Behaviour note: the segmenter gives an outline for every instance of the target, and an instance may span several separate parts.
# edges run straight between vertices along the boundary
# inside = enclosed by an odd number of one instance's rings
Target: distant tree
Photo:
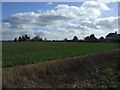
[[[28,38],[27,34],[25,34],[25,38]]]
[[[16,39],[15,37],[14,42],[17,42],[17,38]]]
[[[42,41],[42,39],[41,37],[39,41]]]
[[[22,36],[22,41],[25,41],[25,36]]]
[[[18,41],[22,41],[21,35],[20,37],[19,35]]]
[[[52,40],[52,42],[55,42],[55,40]]]
[[[90,41],[94,42],[98,41],[98,40],[93,33],[92,35],[91,33],[90,37]]]
[[[44,38],[44,41],[47,41],[47,38]]]
[[[100,42],[104,42],[105,41],[104,37],[100,37],[99,40]]]
[[[67,38],[65,38],[64,40],[66,43],[67,39]]]
[[[99,40],[104,40],[104,37],[100,37]]]
[[[28,35],[26,33],[24,37],[25,39],[25,41],[30,41],[30,37],[26,36]]]
[[[19,36],[18,41],[30,41],[30,36],[29,38],[26,34],[22,36]]]
[[[74,36],[73,39],[73,41],[78,41],[78,37],[76,36]]]
[[[99,40],[94,36],[96,35],[92,34],[91,35],[86,37],[85,40],[86,41],[93,42],[97,42]]]
[[[92,34],[91,33],[90,38],[95,38],[94,34]]]
[[[90,37],[89,36],[85,37],[84,41],[85,40],[86,41],[88,41]]]

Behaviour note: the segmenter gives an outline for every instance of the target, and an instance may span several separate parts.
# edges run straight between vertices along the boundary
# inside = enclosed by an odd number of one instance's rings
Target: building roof
[[[106,37],[108,40],[108,38],[111,39],[120,39],[120,34],[117,34],[117,32],[113,33],[109,33]]]
[[[117,33],[110,33],[105,37],[111,37]]]

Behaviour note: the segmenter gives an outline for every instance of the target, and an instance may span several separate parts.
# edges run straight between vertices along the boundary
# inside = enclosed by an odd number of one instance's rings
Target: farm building
[[[30,40],[33,41],[43,41],[41,40],[43,39],[38,36],[35,37]]]
[[[106,42],[120,42],[120,34],[117,34],[117,30],[115,33],[110,33],[106,36],[105,40],[106,38]]]

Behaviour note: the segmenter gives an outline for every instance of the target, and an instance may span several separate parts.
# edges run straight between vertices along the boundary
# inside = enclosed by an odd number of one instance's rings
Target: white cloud
[[[59,5],[55,7],[55,10],[51,10],[47,11],[47,13],[45,14],[50,15],[58,15],[71,18],[72,19],[85,19],[96,18],[101,15],[101,11],[104,10],[109,10],[109,8],[106,4],[102,3],[98,3],[94,1],[89,1],[84,3],[83,2],[82,6],[76,7],[78,6],[70,6],[62,4]]]
[[[106,18],[99,18],[94,21],[82,21],[81,25],[82,24],[84,26],[86,26],[93,29],[102,29],[106,30],[107,29],[112,30],[118,27],[118,17],[108,17]]]
[[[114,30],[116,22],[113,20],[115,19],[114,17],[112,21],[112,17],[108,19],[97,19],[101,14],[101,11],[104,10],[110,10],[108,6],[104,3],[98,3],[94,1],[89,1],[85,2],[80,6],[79,7],[75,6],[71,6],[63,4],[57,5],[54,9],[46,11],[47,12],[40,12],[36,13],[34,12],[18,13],[10,16],[8,19],[4,20],[3,21],[3,39],[12,39],[20,35],[27,34],[32,37],[39,34],[40,36],[45,37],[49,39],[56,39],[54,38],[62,39],[66,37],[69,38],[73,37],[75,35],[82,35],[78,37],[81,38],[82,38],[87,35],[92,31],[94,30],[96,32],[104,32],[102,29],[112,29]],[[82,21],[81,24],[75,24],[71,22],[77,21],[77,22],[83,20],[85,21],[84,22]],[[66,28],[61,28],[62,25],[66,25]],[[95,21],[88,21],[91,19],[96,19]],[[96,29],[100,29],[103,31],[99,31]],[[34,28],[37,28],[37,30],[34,30]],[[43,27],[44,29],[44,30],[42,29]],[[50,28],[51,30],[49,30]],[[52,30],[52,32],[50,31]]]
[[[72,39],[70,38],[73,37],[75,35],[79,37],[80,39],[84,38],[89,35],[94,34],[95,34],[97,38],[101,37],[102,36],[106,36],[106,34],[110,33],[108,32],[113,32],[118,31],[118,17],[109,17],[105,18],[102,18],[96,19],[93,21],[82,21],[81,24],[77,24],[71,23],[67,24],[67,28],[59,28],[57,29],[59,33],[60,31],[61,35],[65,35],[66,36],[67,34],[68,39]]]
[[[109,9],[105,4],[101,3],[97,3],[93,1],[91,1],[83,3],[83,5],[79,7],[75,6],[70,6],[62,4],[61,6],[61,4],[55,7],[55,9],[51,10],[49,10],[45,13],[39,13],[41,12],[37,13],[32,12],[22,13],[18,13],[13,15],[6,20],[4,21],[7,21],[11,23],[13,25],[14,23],[19,24],[25,24],[25,23],[29,24],[33,24],[37,25],[38,24],[40,26],[48,26],[52,24],[53,25],[57,25],[59,22],[59,24],[62,23],[63,25],[63,22],[77,20],[83,19],[87,19],[96,18],[101,15],[101,10],[109,10]]]
[[[102,3],[98,2],[100,3],[92,1],[91,1],[87,2],[85,2],[82,6],[86,8],[94,8],[104,10],[109,10],[108,6],[106,4]]]
[[[120,0],[97,0],[97,2],[107,3],[114,2],[119,2]]]
[[[50,2],[48,3],[46,4],[48,5],[52,5],[54,3]]]

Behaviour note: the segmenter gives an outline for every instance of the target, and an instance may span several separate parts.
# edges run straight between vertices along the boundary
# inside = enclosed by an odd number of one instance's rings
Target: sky
[[[102,36],[106,36],[108,33],[112,33],[116,31],[118,31],[118,2],[105,2],[91,1],[87,1],[85,2],[2,2],[2,39],[5,40],[12,40],[15,38],[17,38],[22,35],[26,34],[32,38],[38,35],[42,38],[46,38],[49,40],[61,40],[65,38],[70,39],[71,39],[75,36],[76,36],[80,39],[84,39],[87,35],[88,36],[92,34],[95,34],[96,37],[99,38]]]

